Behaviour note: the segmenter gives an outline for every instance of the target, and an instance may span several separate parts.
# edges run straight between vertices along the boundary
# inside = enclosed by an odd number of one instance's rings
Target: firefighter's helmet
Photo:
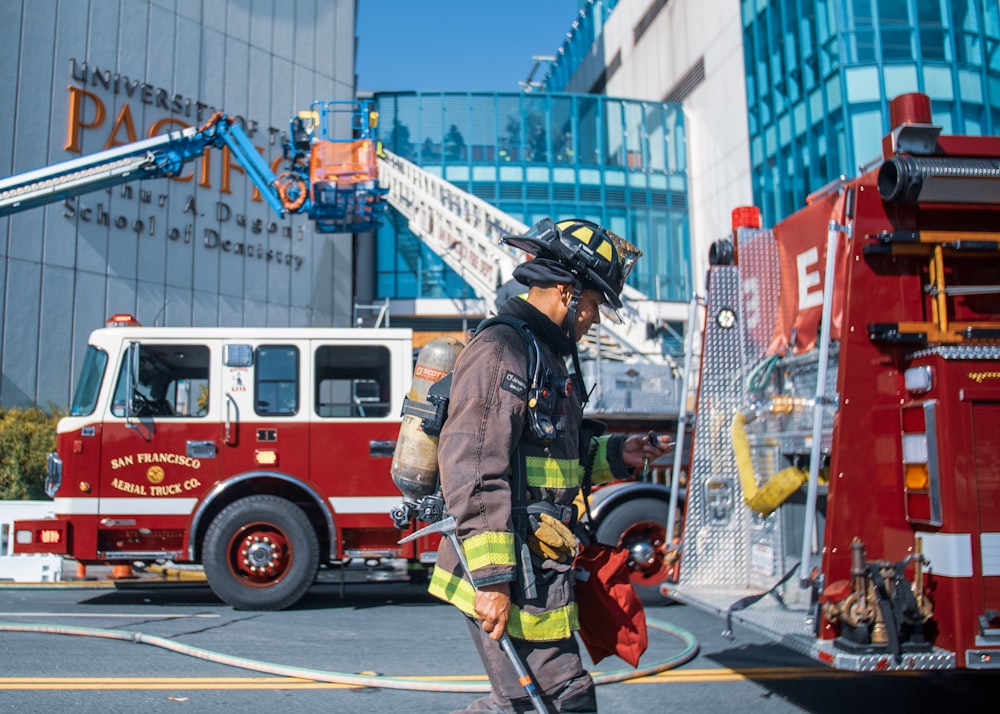
[[[582,219],[568,219],[556,223],[550,218],[544,218],[536,223],[525,235],[503,237],[502,241],[543,260],[554,260],[569,271],[582,288],[595,289],[603,294],[607,304],[617,309],[622,308],[621,295],[625,282],[641,252],[628,241],[592,222]]]

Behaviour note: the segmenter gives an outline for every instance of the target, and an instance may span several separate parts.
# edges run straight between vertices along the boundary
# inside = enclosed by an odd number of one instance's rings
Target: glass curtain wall
[[[959,0],[742,0],[748,115],[755,202],[761,207],[766,225],[771,225],[804,205],[808,194],[842,175],[855,176],[860,166],[880,157],[880,140],[890,129],[888,104],[893,97],[910,92],[924,92],[931,98],[934,122],[950,134],[993,135],[1000,133],[1000,3]]]
[[[541,218],[585,218],[601,224],[636,244],[645,254],[629,281],[634,288],[655,299],[685,302],[691,293],[686,155],[683,115],[679,105],[618,99],[592,95],[533,93],[377,93],[375,99],[380,116],[380,132],[385,148],[489,202],[516,219],[530,225]],[[465,284],[407,230],[405,221],[393,212],[378,233],[376,276],[378,298],[473,297]]]

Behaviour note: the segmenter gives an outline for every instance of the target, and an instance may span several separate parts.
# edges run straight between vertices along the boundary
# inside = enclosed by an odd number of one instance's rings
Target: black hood
[[[524,320],[537,339],[542,342],[558,355],[563,357],[572,355],[575,347],[575,341],[566,334],[547,316],[521,297],[511,297],[498,308],[498,314],[509,314]]]

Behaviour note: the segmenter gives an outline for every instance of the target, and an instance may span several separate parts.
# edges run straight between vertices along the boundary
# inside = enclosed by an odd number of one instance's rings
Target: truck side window
[[[349,345],[324,345],[317,348],[315,354],[315,374],[314,397],[316,414],[321,417],[358,418],[381,418],[389,415],[390,401],[390,350],[381,346]]]
[[[255,374],[254,397],[255,410],[258,415],[269,416],[288,416],[296,414],[299,408],[299,353],[297,347],[286,345],[262,346],[257,348],[255,360],[256,368]]]
[[[139,370],[131,397],[136,417],[174,418],[179,417],[204,417],[209,411],[209,377],[210,351],[206,345],[140,344],[139,349]],[[126,364],[124,359],[120,367],[112,407],[112,415],[125,417],[126,393]]]
[[[94,412],[108,359],[106,352],[93,346],[88,346],[77,384],[70,410],[70,416],[87,416]]]

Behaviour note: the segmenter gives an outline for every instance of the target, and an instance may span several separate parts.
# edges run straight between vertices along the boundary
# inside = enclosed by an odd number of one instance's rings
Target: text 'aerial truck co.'
[[[679,581],[660,588],[672,597],[727,617],[730,629],[739,624],[837,668],[862,671],[1000,667],[1000,137],[948,136],[934,125],[928,96],[908,93],[890,102],[892,132],[883,139],[882,156],[855,179],[837,181],[809,197],[808,205],[767,231],[751,206],[733,212],[733,238],[713,245],[706,308],[705,331]]]
[[[411,577],[420,578],[435,560],[439,534],[399,544],[408,526],[396,516],[401,501],[390,468],[401,431],[404,404],[414,382],[414,334],[407,328],[250,328],[143,327],[132,315],[119,314],[91,334],[68,415],[59,422],[56,452],[50,457],[46,489],[56,518],[15,521],[14,552],[70,555],[84,565],[165,562],[203,565],[208,582],[218,597],[240,609],[282,609],[297,602],[314,582],[320,567],[405,560]],[[402,212],[436,196],[438,202],[420,210],[420,219],[435,226],[423,239],[436,239],[482,274],[476,290],[496,291],[500,271],[496,230],[518,231],[513,219],[388,152],[376,162],[376,114],[368,102],[317,102],[291,120],[282,171],[263,160],[238,123],[221,114],[205,124],[135,142],[0,181],[0,217],[130,181],[177,176],[184,165],[214,148],[244,167],[255,188],[278,214],[306,213],[319,233],[365,233],[379,226],[395,191],[403,195],[395,204]],[[598,537],[629,549],[634,581],[652,585],[664,580],[671,564],[665,522],[671,491],[663,484],[638,479],[595,489],[591,513]],[[333,130],[335,117],[344,111],[350,115],[351,136],[343,140]],[[393,173],[392,192],[379,182],[380,170]],[[640,377],[659,365],[635,367]]]

